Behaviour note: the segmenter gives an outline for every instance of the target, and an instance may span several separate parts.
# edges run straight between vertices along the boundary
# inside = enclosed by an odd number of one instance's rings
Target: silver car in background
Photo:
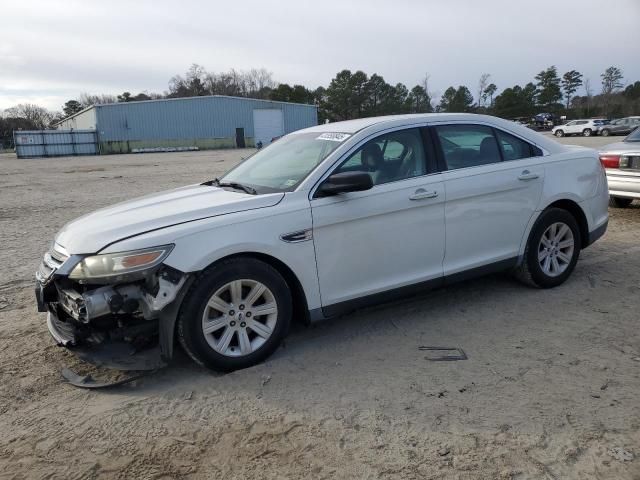
[[[634,199],[640,199],[640,128],[636,128],[621,142],[612,143],[602,147],[600,150],[600,160],[606,171],[610,197],[610,206],[621,208],[628,207]]]

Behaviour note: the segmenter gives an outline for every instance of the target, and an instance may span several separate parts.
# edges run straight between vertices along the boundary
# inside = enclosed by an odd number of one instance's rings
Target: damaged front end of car
[[[39,311],[46,312],[48,329],[58,345],[66,347],[81,359],[96,366],[129,371],[155,370],[166,365],[173,355],[173,331],[180,303],[191,281],[190,276],[163,263],[172,250],[173,244],[133,251],[92,255],[71,255],[55,242],[45,255],[36,275],[36,295]]]

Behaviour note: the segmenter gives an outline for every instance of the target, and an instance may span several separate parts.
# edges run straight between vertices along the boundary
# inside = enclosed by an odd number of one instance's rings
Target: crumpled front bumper
[[[61,320],[54,311],[48,311],[47,316],[47,326],[50,333],[57,345],[65,347],[81,359],[95,366],[125,371],[140,370],[155,370],[166,366],[159,344],[139,350],[134,344],[123,341],[116,341],[106,340],[99,343],[81,342],[76,330],[71,322]]]
[[[96,366],[120,370],[155,370],[167,365],[173,356],[175,323],[181,303],[195,277],[189,276],[177,294],[175,299],[161,310],[157,319],[148,321],[132,326],[130,331],[126,331],[116,336],[112,336],[103,332],[87,332],[85,326],[68,316],[51,297],[51,285],[44,286],[39,283],[36,287],[36,297],[39,311],[47,312],[47,327],[56,344],[67,349],[83,360]],[[154,340],[151,342],[124,341],[139,334],[142,329],[143,336]]]

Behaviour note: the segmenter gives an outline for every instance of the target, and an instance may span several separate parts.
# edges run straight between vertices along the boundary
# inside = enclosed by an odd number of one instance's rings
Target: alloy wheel
[[[543,234],[540,240],[538,248],[538,261],[543,272],[548,276],[555,277],[564,273],[571,263],[573,256],[575,245],[575,241],[573,233],[570,227],[562,222],[557,222],[550,225]]]
[[[216,291],[209,299],[203,313],[202,322],[202,330],[209,345],[219,354],[231,357],[236,357],[248,355],[260,348],[272,334],[276,325],[278,317],[278,309],[274,294],[270,289],[260,282],[249,279],[240,279],[229,282]]]

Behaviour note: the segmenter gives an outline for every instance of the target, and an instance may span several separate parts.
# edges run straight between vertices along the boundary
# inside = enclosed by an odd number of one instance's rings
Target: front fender
[[[321,308],[314,247],[312,239],[295,242],[288,242],[282,239],[282,235],[312,229],[311,213],[305,191],[299,197],[296,192],[297,199],[284,201],[276,207],[267,208],[259,212],[254,210],[207,220],[187,223],[144,234],[123,240],[108,247],[104,253],[131,250],[161,244],[175,244],[174,248],[164,263],[185,273],[195,273],[201,271],[221,259],[232,255],[257,253],[267,255],[285,264],[298,279],[303,289],[309,309]]]

